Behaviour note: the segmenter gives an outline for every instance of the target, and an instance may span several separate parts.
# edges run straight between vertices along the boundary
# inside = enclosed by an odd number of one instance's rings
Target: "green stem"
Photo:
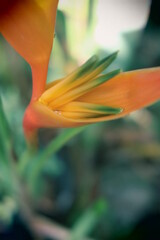
[[[18,163],[17,164],[17,170],[20,175],[21,176],[25,177],[26,173],[26,170],[28,165],[31,160],[31,159],[35,157],[35,151],[33,151],[33,150],[29,148],[25,151],[24,152],[20,158]]]
[[[68,129],[64,130],[57,138],[52,141],[40,155],[33,160],[33,164],[30,170],[28,175],[29,187],[33,190],[36,183],[37,179],[39,175],[42,171],[46,162],[52,154],[54,154],[59,150],[71,139],[78,134],[83,131],[86,127],[78,127],[80,128],[76,128]]]

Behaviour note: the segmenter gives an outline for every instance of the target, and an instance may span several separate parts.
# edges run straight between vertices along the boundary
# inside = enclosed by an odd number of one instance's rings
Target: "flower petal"
[[[23,126],[26,133],[32,129],[43,128],[47,127],[45,128],[53,127],[57,128],[70,127],[75,127],[83,125],[83,123],[78,123],[66,118],[65,117],[61,115],[61,113],[57,111],[53,111],[46,106],[41,103],[37,101],[36,102],[30,103],[30,104],[26,110],[23,121]]]
[[[100,61],[98,61],[98,59],[96,55],[92,57],[86,62],[81,66],[74,71],[58,83],[51,88],[44,92],[42,96],[41,97],[41,101],[46,103],[49,102],[54,101],[54,100],[68,92],[68,91],[77,87],[89,81],[91,81],[97,76],[111,64],[115,59],[117,57],[118,51],[108,56]]]
[[[51,87],[46,91],[42,94],[41,98],[40,98],[42,102],[46,102],[52,101],[58,97],[62,95],[69,90],[81,84],[85,81],[84,76],[88,76],[88,72],[90,72],[97,61],[97,57],[95,56],[93,56],[86,62],[81,66],[66,77],[64,78],[55,85],[54,83],[52,87]]]
[[[72,100],[76,99],[81,96],[90,91],[91,91],[91,89],[95,88],[100,85],[114,77],[116,75],[120,73],[120,69],[118,69],[103,75],[91,80],[92,81],[87,82],[76,88],[70,91],[49,103],[48,106],[53,109],[57,108],[67,103],[72,101]]]
[[[53,31],[56,13],[57,5],[58,0],[49,0],[50,4],[52,3],[52,9],[49,9],[46,6],[50,6],[45,4],[41,4],[46,1],[40,1],[41,5],[37,5],[38,1],[32,0],[22,0],[24,1],[16,0],[13,4],[9,3],[14,1],[2,1],[2,6],[0,6],[0,12],[4,11],[3,12],[0,17],[0,30],[9,43],[16,49],[19,54],[23,56],[23,58],[31,64],[36,63],[49,58],[53,40]],[[52,21],[46,17],[47,9],[48,9],[49,13],[52,11]]]
[[[113,78],[109,81],[98,87],[94,89],[78,99],[78,101],[87,102],[106,105],[108,106],[122,108],[123,112],[119,114],[105,117],[98,120],[101,121],[113,119],[121,117],[126,115],[136,110],[149,105],[153,103],[158,100],[159,100],[160,96],[160,67],[155,68],[145,69],[140,70],[122,73]],[[94,119],[93,122],[97,122]]]
[[[55,21],[58,0],[20,0],[11,1],[7,0],[1,1],[0,12],[0,30],[3,35],[7,40],[15,49],[30,65],[32,70],[33,78],[33,82],[32,101],[37,99],[41,95],[45,88],[46,78],[47,80],[48,64],[52,47]]]
[[[88,103],[82,102],[78,102],[74,101],[76,102],[71,102],[65,105],[58,109],[63,112],[71,112],[88,113],[94,113],[106,115],[109,114],[117,114],[123,111],[123,109],[119,108],[114,108],[107,106],[95,104]]]

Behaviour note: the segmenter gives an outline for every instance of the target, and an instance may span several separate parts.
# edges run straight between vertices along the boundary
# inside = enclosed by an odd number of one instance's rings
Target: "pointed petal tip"
[[[91,59],[96,60],[98,60],[98,55],[94,54],[91,58]]]
[[[111,65],[114,60],[115,60],[117,56],[119,51],[117,51],[104,58],[100,60],[97,64],[97,68],[100,67],[101,67],[102,70],[100,71],[102,71],[110,65]]]
[[[117,57],[118,53],[119,55],[120,50],[117,50],[110,55],[111,56],[113,56]]]

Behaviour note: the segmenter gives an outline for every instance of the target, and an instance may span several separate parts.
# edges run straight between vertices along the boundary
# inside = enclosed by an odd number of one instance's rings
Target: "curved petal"
[[[160,99],[160,67],[155,68],[145,69],[121,73],[104,84],[91,91],[78,99],[78,101],[93,103],[97,104],[101,104],[113,107],[118,107],[123,109],[122,113],[101,118],[99,121],[102,121],[114,119],[124,116],[136,110],[150,105],[156,101]],[[98,122],[94,120],[92,120],[87,120],[87,122]]]
[[[36,0],[36,2],[42,9],[45,13],[47,18],[48,18],[49,22],[51,22],[53,24],[55,19],[55,15],[53,9],[55,9],[57,6],[58,0]]]
[[[21,1],[17,0],[9,7],[11,1],[6,1],[3,7],[0,11],[1,13],[3,8],[3,13],[0,17],[0,31],[11,45],[16,49],[19,54],[31,64],[36,63],[49,58],[53,40],[53,31],[55,20],[57,6],[58,0],[51,0],[47,2],[51,5],[45,3],[46,1],[25,0]],[[50,16],[52,11],[52,18],[47,18],[47,10]],[[52,6],[52,9],[48,8]]]
[[[20,0],[11,1],[7,0],[2,0],[0,8],[0,30],[3,35],[6,39],[25,60],[31,65],[33,76],[33,93],[32,98],[37,99],[41,95],[45,88],[45,84],[47,76],[48,64],[52,47],[55,21],[58,0]]]

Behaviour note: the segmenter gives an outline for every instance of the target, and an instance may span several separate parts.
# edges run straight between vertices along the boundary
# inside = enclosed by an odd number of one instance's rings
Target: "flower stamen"
[[[48,104],[49,107],[53,109],[56,108],[57,108],[63,105],[76,99],[81,96],[90,91],[94,88],[104,83],[109,80],[115,76],[120,73],[120,69],[116,69],[118,70],[115,70],[106,74],[105,74],[86,83],[85,83],[79,87],[72,90],[63,95],[58,98],[55,99]]]
[[[78,99],[85,94],[90,92],[90,91],[106,82],[121,72],[120,68],[105,74],[101,74],[114,60],[119,52],[115,52],[109,56],[99,61],[97,56],[93,56],[80,67],[64,78],[56,81],[47,85],[46,90],[39,99],[38,101],[49,108],[51,110],[57,115],[60,115],[66,118],[82,122],[80,121],[96,120],[104,117],[121,113],[123,110],[122,108],[96,104],[80,101]]]
[[[116,52],[98,62],[98,60],[97,56],[94,56],[89,59],[89,60],[76,70],[74,71],[65,78],[60,81],[52,87],[45,91],[42,95],[40,99],[40,101],[45,102],[53,102],[54,100],[70,90],[75,88],[87,82],[92,80],[111,64],[115,59],[118,53],[119,52]]]

